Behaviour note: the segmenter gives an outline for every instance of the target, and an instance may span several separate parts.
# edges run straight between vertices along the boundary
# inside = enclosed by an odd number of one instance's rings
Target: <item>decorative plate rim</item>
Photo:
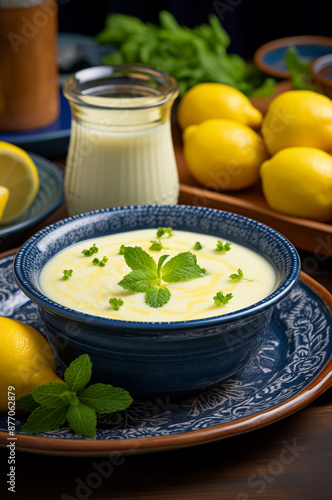
[[[29,155],[36,164],[37,162],[37,168],[41,165],[43,166],[39,168],[44,168],[49,172],[52,170],[59,183],[59,187],[61,183],[61,193],[59,197],[50,205],[46,209],[32,217],[10,225],[2,227],[0,225],[0,237],[9,236],[25,230],[35,225],[43,220],[55,211],[64,201],[64,192],[63,183],[64,175],[62,171],[55,163],[40,155],[35,153],[28,152]]]
[[[306,44],[331,46],[331,52],[332,50],[332,38],[330,37],[310,35],[302,35],[298,36],[293,36],[276,39],[268,42],[260,46],[255,52],[253,58],[255,65],[260,69],[268,74],[277,78],[290,78],[292,74],[287,70],[279,69],[269,64],[265,63],[263,58],[268,52],[282,48],[286,48],[290,45],[306,45]]]
[[[138,454],[170,450],[208,443],[258,429],[288,416],[303,408],[315,399],[332,385],[332,356],[316,378],[298,393],[282,403],[274,407],[238,420],[199,430],[164,436],[117,440],[100,440],[96,441],[83,439],[79,440],[70,440],[17,435],[16,447],[18,450],[49,455],[84,456],[106,456],[117,451],[123,455]],[[300,280],[322,299],[326,306],[332,311],[332,296],[324,287],[309,276],[301,271]],[[6,447],[8,434],[0,430],[0,447]],[[0,254],[0,259],[16,253],[17,248]]]

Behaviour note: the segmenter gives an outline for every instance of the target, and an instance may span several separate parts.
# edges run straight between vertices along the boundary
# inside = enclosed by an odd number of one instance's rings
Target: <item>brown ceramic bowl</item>
[[[310,68],[316,85],[318,89],[328,97],[332,98],[332,53],[325,55],[318,58],[311,63]]]
[[[254,55],[254,62],[256,66],[264,72],[276,78],[285,79],[289,79],[291,75],[286,66],[284,60],[288,47],[296,47],[300,58],[308,62],[316,59],[324,55],[332,53],[332,38],[320,36],[293,36],[274,40],[267,43],[258,48]]]

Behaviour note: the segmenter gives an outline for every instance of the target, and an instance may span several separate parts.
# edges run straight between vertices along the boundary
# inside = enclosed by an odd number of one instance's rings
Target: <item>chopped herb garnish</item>
[[[91,359],[87,354],[83,354],[74,360],[65,371],[64,376],[65,383],[59,382],[50,382],[37,387],[29,394],[17,400],[16,404],[24,411],[31,412],[26,422],[22,428],[23,432],[32,433],[42,433],[56,430],[67,421],[71,429],[78,435],[90,438],[94,438],[96,434],[97,417],[96,413],[101,414],[112,413],[126,409],[132,403],[133,399],[127,391],[107,384],[97,383],[87,386],[90,380],[92,372],[92,366]]]
[[[194,250],[201,250],[203,248],[202,244],[198,241],[197,241],[194,246],[194,248],[193,246]]]
[[[67,280],[72,276],[73,272],[73,270],[71,269],[69,270],[63,270],[63,273],[62,280]]]
[[[98,258],[94,258],[92,262],[93,264],[94,265],[102,267],[104,267],[109,259],[105,256],[101,259],[103,260],[99,260]]]
[[[240,280],[253,281],[255,280],[248,279],[244,277],[244,273],[243,272],[239,267],[237,275],[236,273],[230,275],[229,278],[233,280]]]
[[[163,244],[161,241],[161,238],[166,235],[167,239],[173,236],[172,230],[171,226],[166,228],[158,228],[156,235],[157,236],[157,240],[153,240],[149,241],[153,244],[149,247],[149,250],[156,251],[166,250],[167,249]]]
[[[168,289],[160,282],[164,281],[170,283],[188,279],[202,277],[203,271],[197,263],[196,256],[190,252],[183,252],[173,257],[164,264],[164,261],[170,256],[166,255],[162,255],[159,259],[157,264],[153,258],[140,247],[125,247],[124,256],[125,261],[132,271],[123,278],[118,284],[125,289],[137,293],[145,293],[145,301],[149,306],[154,308],[161,307],[169,301],[171,294]]]
[[[125,246],[123,243],[120,247],[119,252],[120,255],[124,255]]]
[[[231,248],[231,244],[230,242],[226,242],[224,245],[223,242],[220,240],[218,240],[215,250],[219,252],[225,252],[230,250]]]
[[[120,297],[119,299],[115,298],[111,298],[110,300],[109,298],[109,303],[113,308],[116,311],[118,311],[120,307],[121,306],[125,303],[124,302]]]
[[[233,297],[232,293],[229,293],[225,295],[224,294],[222,291],[219,291],[213,298],[214,301],[217,306],[219,306],[227,304]]]
[[[98,252],[98,247],[97,249],[95,242],[92,247],[89,248],[91,249],[86,249],[82,250],[83,255],[86,257],[92,256],[93,254]]]

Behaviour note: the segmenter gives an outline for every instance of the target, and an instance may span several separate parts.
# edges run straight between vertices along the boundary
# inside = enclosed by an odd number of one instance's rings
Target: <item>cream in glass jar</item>
[[[171,107],[178,93],[177,84],[172,77],[158,70],[141,66],[118,65],[97,67],[83,70],[68,78],[64,85],[64,92],[70,103],[72,114],[72,128],[65,174],[65,191],[67,206],[70,215],[97,209],[119,206],[146,204],[176,204],[178,200],[179,182],[171,134],[170,119]]]

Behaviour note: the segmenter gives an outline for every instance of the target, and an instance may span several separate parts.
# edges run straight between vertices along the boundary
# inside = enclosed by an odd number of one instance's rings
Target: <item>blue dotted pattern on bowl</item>
[[[252,306],[226,315],[198,320],[158,324],[158,328],[163,331],[176,323],[177,328],[188,328],[203,324],[206,326],[247,316],[251,312],[265,310],[288,293],[298,278],[300,271],[300,264],[298,254],[290,242],[274,230],[256,221],[231,213],[206,208],[179,205],[175,206],[138,206],[99,210],[71,217],[58,222],[42,230],[28,240],[17,253],[14,264],[14,272],[19,285],[27,295],[47,310],[62,314],[68,318],[90,322],[93,318],[94,324],[112,326],[127,324],[127,329],[135,331],[143,326],[145,330],[155,329],[154,323],[130,322],[100,318],[77,312],[55,303],[41,292],[38,279],[40,271],[48,260],[58,252],[76,242],[95,237],[143,228],[170,227],[174,229],[192,231],[204,234],[210,234],[242,244],[270,258],[277,272],[277,280],[283,283],[269,296]]]

